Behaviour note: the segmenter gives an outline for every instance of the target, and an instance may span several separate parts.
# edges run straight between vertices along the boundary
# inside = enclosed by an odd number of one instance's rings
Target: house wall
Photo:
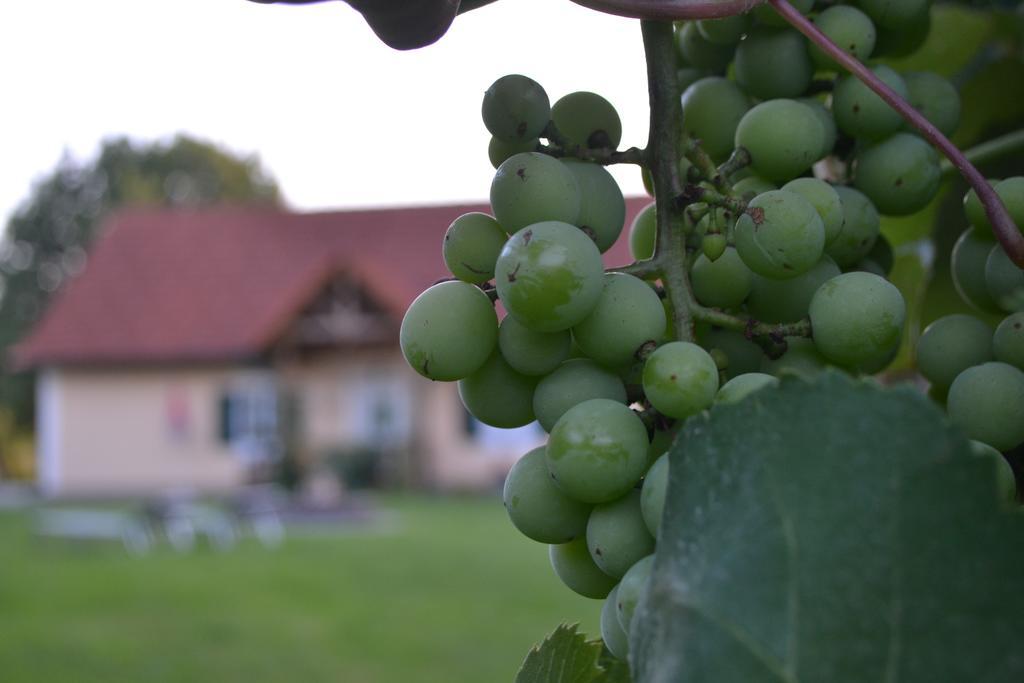
[[[496,490],[510,467],[524,453],[544,440],[539,430],[517,433],[490,429],[478,424],[472,434],[467,429],[467,416],[458,397],[457,383],[430,382],[410,370],[396,349],[325,354],[311,361],[280,363],[276,372],[241,368],[47,369],[41,376],[38,399],[40,486],[49,495],[148,494],[186,489],[207,492],[228,491],[246,484],[252,460],[222,438],[220,409],[225,392],[271,383],[297,396],[301,448],[314,468],[330,454],[362,445],[381,451],[387,459],[392,481],[434,490]]]
[[[45,435],[40,445],[41,487],[49,495],[147,494],[177,490],[220,491],[233,489],[243,483],[247,472],[242,462],[220,438],[218,401],[232,373],[223,369],[93,370],[48,369],[40,385],[39,417],[40,433]]]
[[[402,479],[411,485],[439,490],[492,490],[499,487],[511,465],[527,450],[543,442],[543,434],[538,430],[522,434],[501,434],[480,426],[473,435],[466,432],[467,418],[457,393],[457,383],[431,382],[410,369],[396,348],[343,353],[319,358],[314,362],[296,363],[286,366],[282,374],[299,395],[307,449],[315,458],[332,450],[342,450],[355,443],[392,452],[390,457],[406,459],[398,465],[404,469]],[[382,435],[374,427],[374,404],[391,404],[393,430]]]

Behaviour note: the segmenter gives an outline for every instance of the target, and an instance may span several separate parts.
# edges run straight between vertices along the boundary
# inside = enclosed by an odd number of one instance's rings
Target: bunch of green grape
[[[612,104],[597,94],[577,91],[552,103],[541,85],[523,75],[502,76],[485,93],[481,116],[492,137],[487,153],[496,170],[490,189],[491,215],[472,212],[453,221],[444,239],[443,258],[454,279],[431,286],[413,302],[401,326],[401,348],[409,364],[427,379],[456,382],[465,408],[484,424],[511,429],[537,421],[549,435],[545,446],[526,453],[507,475],[504,504],[517,530],[548,546],[553,571],[573,592],[604,601],[601,632],[611,653],[625,658],[632,615],[651,567],[667,487],[669,446],[684,421],[720,403],[735,403],[776,382],[782,373],[811,374],[830,366],[853,374],[877,374],[894,360],[907,316],[904,298],[886,278],[893,265],[892,249],[880,232],[880,215],[906,215],[926,207],[940,188],[939,155],[907,127],[897,113],[763,6],[746,15],[676,25],[678,79],[687,151],[678,161],[680,197],[658,198],[681,208],[687,294],[665,290],[654,203],[642,210],[624,234],[625,204],[621,190],[602,164],[621,143],[622,124]],[[974,200],[967,201],[973,223],[953,259],[963,296],[978,306],[1000,306],[1012,313],[994,334],[971,321],[937,322],[921,341],[921,372],[941,390],[946,381],[950,416],[987,452],[1024,443],[1024,351],[1020,300],[1024,274],[1003,255]],[[929,0],[834,2],[792,2],[843,48],[861,60],[906,54],[920,45],[929,32]],[[935,73],[902,73],[876,64],[873,71],[948,134],[958,125],[960,102],[955,86]],[[601,257],[622,237],[638,263],[654,263],[658,268],[606,270]],[[996,185],[1007,202],[1024,208],[1020,178]],[[676,329],[673,305],[689,306],[693,329]]]
[[[931,397],[946,405],[950,419],[964,430],[980,454],[1011,450],[1024,443],[1024,271],[1014,265],[997,242],[976,194],[972,189],[964,198],[965,211],[970,225],[959,238],[952,252],[951,270],[956,288],[962,299],[979,312],[1004,316],[994,329],[981,318],[967,314],[954,314],[936,320],[924,330],[917,344],[917,364],[920,374],[929,381]],[[1016,225],[1024,227],[1024,176],[994,181],[994,186]],[[1012,496],[1014,479],[1007,464],[1000,458],[1004,480]]]

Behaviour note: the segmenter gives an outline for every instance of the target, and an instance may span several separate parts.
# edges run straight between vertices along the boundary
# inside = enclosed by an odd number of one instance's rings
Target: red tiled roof
[[[115,215],[92,250],[87,270],[58,294],[36,328],[13,352],[17,367],[49,365],[205,361],[250,358],[266,350],[333,275],[343,271],[361,283],[372,298],[399,318],[421,290],[447,275],[440,255],[443,236],[452,219],[468,211],[490,211],[483,204],[297,214],[259,208],[219,208],[199,210],[130,210]],[[620,265],[630,260],[625,235],[605,257],[609,265]],[[627,203],[627,223],[649,200],[638,197]]]

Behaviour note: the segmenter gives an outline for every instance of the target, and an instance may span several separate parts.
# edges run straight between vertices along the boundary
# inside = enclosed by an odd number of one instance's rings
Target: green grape
[[[701,36],[710,42],[720,45],[734,45],[741,40],[751,24],[749,15],[740,14],[717,19],[706,19],[696,22]]]
[[[889,241],[885,236],[880,234],[866,257],[878,265],[882,271],[882,275],[886,276],[892,271],[894,264],[894,255],[892,246]]]
[[[1024,370],[1024,312],[1016,312],[1007,317],[997,326],[993,339],[993,352],[996,360],[1013,365],[1020,369]]]
[[[646,347],[655,345],[665,333],[666,321],[663,307],[657,293],[643,280],[625,273],[609,273],[604,276],[604,287],[599,299],[588,316],[572,328],[573,337],[576,343],[587,356],[604,365],[613,367],[625,365],[639,358],[639,353]]]
[[[619,622],[617,612],[617,601],[618,585],[608,595],[602,607],[600,618],[600,628],[602,640],[609,651],[616,658],[622,661],[626,661],[628,656],[628,634],[624,631]]]
[[[640,418],[628,407],[614,400],[598,398],[585,401],[574,406],[565,412],[552,429],[546,451],[548,467],[555,482],[568,496],[580,501],[590,503],[606,503],[623,496],[640,480],[646,468],[648,443],[647,430]]]
[[[676,341],[661,346],[648,357],[643,371],[643,386],[646,397],[654,408],[664,415],[677,419],[684,419],[710,406],[718,389],[719,383],[718,368],[708,352],[699,346],[689,342]]]
[[[494,267],[501,250],[508,238],[507,234],[494,218],[484,213],[475,212],[461,215],[449,227],[444,238],[442,253],[447,268],[457,278],[468,283],[482,283],[494,278]]]
[[[490,188],[490,201],[495,218],[510,234],[534,223],[545,221],[558,221],[574,224],[579,215],[581,202],[580,190],[574,176],[567,166],[551,156],[534,152],[527,152],[511,156],[499,166]]]
[[[841,274],[840,269],[829,256],[825,255],[810,270],[794,278],[783,280],[767,278],[755,274],[752,279],[751,292],[747,302],[747,309],[757,320],[775,323],[784,323],[795,322],[807,317],[811,300],[819,287],[827,281]]]
[[[986,261],[985,270],[985,282],[989,293],[998,306],[1005,312],[1013,312],[1024,311],[1024,271],[1013,263],[1000,244],[996,243],[992,248]]]
[[[947,79],[933,72],[908,72],[902,74],[909,93],[908,102],[942,132],[947,136],[951,136],[958,127],[961,111],[961,100],[956,87]],[[910,131],[910,124],[903,124]]]
[[[510,470],[506,478],[503,489],[503,503],[513,525],[528,538],[542,543],[555,544],[565,543],[585,535],[591,507],[568,498],[553,484],[548,471],[543,446],[530,451],[520,458]]]
[[[652,537],[656,538],[662,517],[667,494],[669,462],[669,456],[667,452],[661,454],[650,467],[643,481],[641,492],[641,510],[645,524]]]
[[[1024,232],[1024,176],[1016,176],[992,183],[993,189],[1004,205],[1013,221],[1019,230]],[[983,206],[975,191],[971,189],[964,197],[964,208],[970,222],[977,230],[976,234],[978,238],[994,239],[991,224],[986,214]]]
[[[820,179],[804,177],[795,179],[785,184],[781,189],[798,194],[808,201],[818,213],[822,220],[825,231],[825,244],[827,245],[838,237],[843,228],[844,218],[842,203],[840,198],[833,186]]]
[[[788,349],[779,358],[773,359],[765,357],[762,367],[764,373],[777,377],[782,377],[786,375],[793,375],[805,378],[810,378],[825,369],[828,365],[828,360],[819,352],[817,347],[811,339],[800,337],[787,337],[785,341]]]
[[[511,368],[522,375],[533,376],[547,375],[560,366],[569,356],[571,345],[571,333],[567,330],[551,333],[537,332],[526,327],[510,315],[504,318],[499,325],[498,344],[502,355]]]
[[[542,332],[554,332],[572,327],[587,316],[599,300],[603,287],[604,268],[598,248],[587,235],[569,223],[549,221],[534,224],[515,233],[503,248],[496,265],[496,286],[499,296],[507,311],[527,327]]]
[[[825,230],[820,216],[813,206],[800,195],[783,190],[765,192],[754,198],[736,222],[734,236],[737,251],[742,260],[753,272],[763,276],[778,279],[788,279],[809,271],[821,259],[825,241]]]
[[[927,12],[932,0],[857,0],[857,3],[872,20],[881,27],[898,30],[911,28],[915,23],[919,23],[922,12]]]
[[[705,235],[701,242],[702,256],[708,264],[716,262],[723,256],[728,246],[728,241],[725,235],[719,232]]]
[[[730,330],[714,328],[697,329],[697,338],[701,346],[709,351],[717,350],[725,354],[728,360],[725,375],[730,378],[738,375],[756,371],[761,368],[763,354],[759,346],[748,339],[741,333]]]
[[[897,131],[903,124],[902,117],[861,81],[854,76],[848,75],[837,82],[833,91],[832,108],[838,128],[852,137],[879,140]],[[873,74],[905,99],[910,95],[905,82],[897,72],[887,66],[880,65],[872,68]]]
[[[834,151],[838,136],[838,130],[832,112],[821,102],[815,98],[800,98],[797,101],[809,107],[815,114],[822,125],[825,134],[822,147],[817,157],[820,159],[828,156]]]
[[[750,106],[747,96],[731,81],[722,77],[712,76],[697,81],[688,87],[681,97],[684,131],[694,137],[700,140],[705,151],[717,162],[724,161],[733,150],[736,127]]]
[[[617,594],[617,611],[620,624],[626,633],[629,634],[636,608],[648,581],[654,564],[655,555],[651,554],[636,562],[626,573],[619,585],[619,590]]]
[[[621,121],[613,105],[600,95],[590,92],[580,91],[566,95],[555,102],[551,110],[551,118],[559,132],[568,140],[569,144],[594,149],[616,149],[621,141],[622,130]]]
[[[715,403],[727,405],[738,403],[751,394],[769,386],[776,386],[780,383],[777,377],[763,373],[747,373],[733,378],[720,387],[715,399]]]
[[[714,73],[722,73],[733,59],[734,47],[727,45],[719,45],[709,41],[701,35],[696,22],[688,22],[676,33],[677,49],[687,64],[702,70]]]
[[[634,219],[629,229],[629,244],[630,252],[635,260],[647,260],[653,257],[655,248],[656,234],[656,204],[652,202],[641,210]]]
[[[899,290],[885,279],[871,273],[849,272],[831,279],[821,286],[812,299],[809,310],[815,346],[826,358],[840,365],[853,366],[874,361],[899,344],[907,307]]]
[[[624,198],[620,188],[610,173],[602,166],[592,163],[575,160],[566,159],[561,162],[571,171],[577,182],[580,192],[581,202],[579,214],[575,224],[594,240],[600,252],[604,253],[614,245],[623,230],[626,210]]]
[[[484,365],[474,373],[459,381],[458,389],[461,400],[469,413],[482,423],[499,428],[512,428],[524,426],[535,420],[533,409],[533,395],[538,379],[515,372],[507,363],[496,348]]]
[[[578,594],[593,599],[605,599],[616,585],[616,580],[601,571],[593,561],[588,550],[585,537],[579,537],[567,543],[549,546],[549,556],[550,562],[557,576],[565,585]]]
[[[419,295],[410,306],[403,319],[400,330],[400,346],[407,363],[421,375],[433,380],[454,381],[468,376],[483,366],[493,351],[497,341],[497,316],[488,296],[476,286],[458,281],[437,283]]]
[[[870,17],[855,7],[844,5],[838,5],[827,8],[814,18],[814,22],[818,28],[844,51],[864,63],[874,50],[877,36],[875,26]],[[840,65],[815,45],[810,45],[810,56],[819,70],[842,71]]]
[[[992,247],[992,241],[979,236],[980,230],[972,227],[964,231],[955,243],[951,257],[951,272],[956,290],[964,301],[979,311],[988,312],[996,312],[1000,310],[996,302],[989,293],[985,280],[985,270],[988,257]]]
[[[485,93],[482,106],[482,115],[485,126],[493,136],[507,142],[521,142],[538,138],[549,122],[551,113],[549,98],[543,88],[535,81],[525,76],[514,74],[504,76],[495,81]]]
[[[751,175],[744,178],[733,184],[734,193],[738,196],[748,201],[758,195],[773,190],[779,189],[778,186],[765,179],[755,175]]]
[[[928,143],[918,136],[908,133],[898,133],[862,151],[857,155],[855,186],[869,197],[882,214],[902,216],[917,212],[922,209],[936,196],[941,182],[940,157],[937,151]]]
[[[735,308],[741,305],[750,293],[753,274],[740,257],[735,248],[730,247],[725,249],[720,257],[712,262],[703,254],[696,259],[691,272],[691,282],[694,295],[698,302],[706,306],[724,308]]]
[[[968,368],[959,374],[953,382],[948,393],[947,408],[950,419],[965,431],[968,437],[985,443],[1001,451],[1008,451],[1024,443],[1024,372],[1009,364],[995,361]]]
[[[756,25],[736,48],[734,66],[736,81],[745,92],[763,100],[797,97],[807,90],[811,82],[814,70],[805,38],[795,30],[787,28],[778,29]]]
[[[899,353],[899,343],[890,349],[881,353],[874,357],[852,367],[851,370],[863,375],[874,375],[886,369],[895,359]]]
[[[839,235],[825,247],[825,253],[833,259],[840,268],[850,268],[864,258],[872,249],[880,233],[880,216],[874,205],[866,195],[855,189],[844,186],[836,186],[835,189],[841,200],[844,218],[843,227]]]
[[[768,26],[781,27],[787,25],[786,20],[780,15],[769,5],[765,4],[755,8],[752,13],[753,17],[760,23]],[[803,15],[807,15],[811,10],[814,4],[815,0],[790,0],[790,4]]]
[[[976,440],[970,440],[970,447],[973,454],[979,457],[990,458],[996,468],[996,478],[997,494],[1000,499],[1014,501],[1017,493],[1016,478],[1012,468],[1004,456],[997,450],[991,446]]]
[[[908,56],[914,53],[924,45],[930,33],[931,27],[931,14],[928,7],[924,7],[906,27],[899,29],[892,29],[876,24],[877,33],[874,57],[898,58]]]
[[[751,155],[751,166],[757,174],[768,180],[782,182],[787,181],[807,171],[820,157],[825,144],[825,130],[817,114],[807,105],[795,100],[777,99],[760,103],[748,111],[741,120],[736,130],[735,145],[745,147]]]
[[[594,506],[587,524],[586,535],[589,550],[594,561],[602,571],[616,578],[621,578],[634,563],[654,551],[655,540],[649,533],[644,521],[641,510],[641,492],[635,488],[620,498],[611,502]]]
[[[494,169],[499,168],[502,163],[510,157],[516,154],[536,151],[539,141],[536,137],[523,141],[507,142],[492,136],[488,146],[488,158]]]
[[[627,392],[621,379],[614,373],[585,358],[574,358],[565,362],[552,373],[542,379],[535,390],[533,404],[535,414],[544,431],[550,432],[563,414],[573,407],[587,400],[599,398],[608,399],[625,405],[627,400]]]
[[[946,391],[957,376],[968,368],[994,359],[993,354],[993,331],[986,323],[970,315],[954,314],[936,320],[925,329],[918,341],[917,352],[917,364],[919,372],[939,391]]]

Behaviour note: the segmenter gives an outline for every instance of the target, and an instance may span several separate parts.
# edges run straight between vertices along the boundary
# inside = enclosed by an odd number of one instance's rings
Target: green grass
[[[562,621],[581,621],[583,630],[596,636],[600,602],[578,597],[560,584],[548,565],[546,547],[521,537],[507,521],[499,499],[453,499],[401,498],[379,503],[395,514],[394,524],[378,531],[291,536],[281,548],[269,551],[248,540],[226,554],[203,549],[184,556],[162,549],[144,557],[129,557],[116,546],[87,548],[33,539],[29,514],[0,512],[0,679],[19,682],[204,681],[339,681],[345,683],[485,683],[510,681],[530,646]]]

